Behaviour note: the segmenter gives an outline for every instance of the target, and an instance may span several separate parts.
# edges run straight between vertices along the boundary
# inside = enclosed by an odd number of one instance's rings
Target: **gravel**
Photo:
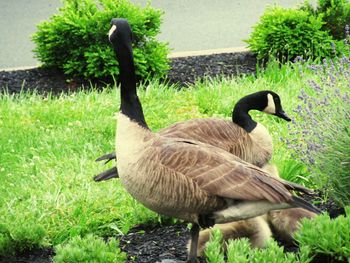
[[[128,253],[129,257],[128,262],[149,263],[160,262],[164,263],[179,262],[186,260],[186,245],[189,238],[189,231],[184,223],[183,224],[157,226],[147,225],[138,226],[130,230],[126,235],[119,237],[122,250]],[[243,52],[241,53],[232,53],[202,56],[179,58],[175,58],[171,60],[171,69],[166,80],[170,83],[176,83],[181,86],[185,86],[204,76],[213,77],[218,75],[231,76],[236,76],[240,74],[255,74],[256,59],[250,52]],[[40,93],[44,94],[50,91],[56,94],[69,91],[75,91],[81,88],[82,84],[86,90],[92,85],[98,88],[114,82],[108,79],[91,80],[91,82],[83,79],[68,79],[59,71],[55,69],[34,68],[34,69],[11,71],[0,71],[0,93],[7,89],[11,93],[17,93],[23,90],[31,90],[35,89]],[[47,263],[52,262],[54,253],[52,249],[35,249],[37,250],[27,251],[11,258],[0,258],[1,263]],[[336,217],[340,214],[344,214],[344,210],[335,205],[335,203],[330,199],[326,204],[318,205],[321,210],[329,212],[332,217]],[[285,247],[285,251],[297,252],[298,248],[295,244],[288,244],[278,237],[275,239]],[[320,255],[314,262],[340,262]],[[322,199],[322,193],[318,193],[319,198]],[[199,262],[205,262],[202,258]]]

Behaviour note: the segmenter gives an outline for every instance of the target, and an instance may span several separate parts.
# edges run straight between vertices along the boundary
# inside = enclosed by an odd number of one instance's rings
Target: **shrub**
[[[322,25],[323,30],[330,32],[334,39],[341,40],[346,39],[345,27],[350,24],[350,2],[347,0],[318,0],[318,4],[316,8],[315,8],[307,2],[301,6],[301,9],[309,11],[311,14],[320,16],[325,23]]]
[[[349,129],[350,109],[350,98],[348,89],[350,81],[350,60],[346,56],[334,63],[324,61],[324,65],[314,66],[310,66],[311,70],[315,71],[315,77],[309,80],[310,91],[302,90],[299,96],[301,102],[294,111],[298,114],[299,120],[291,126],[290,133],[290,137],[287,142],[289,146],[294,152],[294,157],[302,161],[307,164],[313,179],[318,186],[326,189],[333,198],[342,206],[350,204],[350,133]]]
[[[281,61],[285,61],[292,60],[298,56],[312,58],[327,57],[332,54],[332,37],[326,32],[322,30],[323,23],[320,17],[311,16],[309,12],[302,10],[286,9],[279,7],[270,7],[265,12],[260,19],[260,22],[255,26],[250,38],[246,41],[253,52],[257,54],[257,58],[266,61],[271,57],[277,58]]]
[[[301,248],[307,248],[311,254],[316,255],[321,254],[330,256],[339,260],[350,259],[350,207],[346,207],[346,217],[340,216],[334,219],[330,219],[329,215],[325,214],[319,216],[313,219],[304,219],[303,223],[299,230],[295,233],[294,238],[298,241]]]
[[[34,52],[37,58],[47,67],[56,67],[64,71],[66,75],[93,78],[99,78],[113,75],[117,76],[119,72],[114,52],[108,40],[107,33],[109,29],[111,18],[115,17],[126,18],[131,25],[134,36],[134,52],[137,75],[143,79],[149,76],[162,77],[169,68],[167,56],[169,51],[167,43],[158,42],[155,38],[160,29],[162,11],[154,9],[148,4],[143,8],[134,5],[127,0],[121,0],[117,1],[111,0],[64,0],[64,6],[59,9],[59,13],[52,16],[49,21],[44,21],[37,26],[38,30],[33,36],[33,40],[36,45]]]
[[[53,260],[57,263],[77,262],[92,263],[96,262],[103,263],[109,263],[111,262],[116,263],[121,262],[125,262],[126,258],[126,254],[123,252],[121,252],[118,246],[118,242],[113,238],[106,243],[102,239],[90,234],[83,238],[79,237],[75,237],[73,238],[65,244],[56,246],[56,254]]]

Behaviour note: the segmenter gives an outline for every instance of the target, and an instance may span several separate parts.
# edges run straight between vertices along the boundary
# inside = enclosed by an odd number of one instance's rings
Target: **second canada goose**
[[[275,233],[286,241],[291,243],[293,240],[293,235],[300,226],[301,220],[305,218],[312,218],[316,216],[316,214],[307,210],[297,207],[299,208],[292,208],[281,210],[273,210],[264,215],[244,220],[222,224],[216,224],[211,228],[200,231],[199,236],[197,252],[198,255],[202,256],[206,246],[206,244],[210,239],[213,229],[218,229],[222,232],[224,245],[231,239],[248,238],[252,247],[256,247],[261,248],[265,247],[267,243],[272,236],[271,227]],[[279,178],[279,174],[276,165],[265,165],[262,169],[271,175]],[[226,246],[224,246],[225,250]]]
[[[275,233],[281,237],[286,241],[291,243],[293,240],[293,235],[299,228],[303,219],[306,218],[310,219],[315,217],[318,214],[299,207],[293,208],[282,210],[277,210],[269,211],[265,217],[266,222],[268,222],[272,229],[274,233]],[[275,177],[280,178],[279,173],[275,165],[264,165],[263,170],[267,172],[271,175]]]
[[[272,91],[266,90],[250,94],[240,99],[236,104],[232,113],[232,121],[216,118],[193,119],[177,123],[158,131],[160,135],[173,138],[180,138],[200,141],[223,149],[237,156],[245,161],[260,167],[266,164],[271,158],[273,150],[272,138],[265,127],[261,124],[254,121],[249,114],[249,110],[258,110],[270,114],[275,115],[285,120],[290,121],[290,119],[283,110],[279,95]],[[118,170],[114,167],[101,173],[94,177],[94,181],[101,181],[110,179],[118,176]],[[115,153],[109,153],[97,159],[96,161],[107,160],[106,163],[116,158]]]
[[[137,200],[150,209],[158,213],[179,218],[192,223],[191,235],[192,239],[188,262],[195,262],[196,258],[198,235],[200,226],[206,227],[214,224],[240,220],[258,216],[274,209],[282,209],[301,206],[311,211],[320,212],[316,208],[304,200],[292,194],[290,190],[301,191],[307,193],[311,191],[299,185],[272,177],[257,167],[244,161],[222,149],[196,141],[177,138],[170,138],[154,133],[149,129],[145,120],[141,104],[136,91],[135,72],[131,42],[132,36],[131,29],[127,21],[122,19],[111,19],[112,26],[109,32],[109,39],[114,48],[120,68],[120,79],[121,85],[120,92],[121,100],[120,111],[117,115],[116,152],[118,158],[117,167],[120,179],[126,190]]]

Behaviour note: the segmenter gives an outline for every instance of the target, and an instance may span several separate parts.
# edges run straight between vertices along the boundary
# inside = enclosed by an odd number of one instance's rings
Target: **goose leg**
[[[197,257],[197,250],[199,234],[199,230],[200,228],[198,224],[194,223],[192,226],[191,231],[191,242],[189,254],[187,260],[188,263],[196,263]]]

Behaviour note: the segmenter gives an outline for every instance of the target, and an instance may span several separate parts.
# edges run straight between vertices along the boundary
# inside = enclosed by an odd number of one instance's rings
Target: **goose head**
[[[232,115],[232,121],[244,129],[248,132],[250,132],[257,126],[257,122],[254,121],[248,113],[251,110],[258,110],[265,113],[269,114],[274,115],[287,121],[291,121],[291,120],[284,111],[281,104],[281,100],[278,94],[274,92],[269,90],[265,90],[250,94],[240,99],[236,104],[233,110]]]
[[[118,18],[113,18],[110,23],[111,28],[110,29],[108,33],[108,38],[109,40],[114,46],[119,44],[120,43],[125,43],[132,42],[132,33],[131,28],[127,20],[126,19]]]
[[[266,112],[265,113],[274,115],[287,121],[291,121],[291,120],[284,111],[281,104],[281,100],[278,94],[272,91],[262,91],[262,93],[264,100],[262,100],[261,105],[261,106],[265,107],[260,111]]]

